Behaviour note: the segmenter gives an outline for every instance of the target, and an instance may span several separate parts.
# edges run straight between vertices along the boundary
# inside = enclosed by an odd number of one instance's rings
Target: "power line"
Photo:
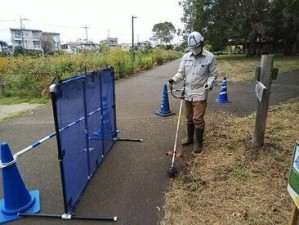
[[[60,31],[64,29],[65,30],[61,32],[63,33],[67,33],[69,32],[65,29],[78,30],[83,28],[85,29],[85,33],[86,41],[90,39],[90,30],[91,28],[92,32],[93,35],[95,31],[98,32],[99,30],[106,31],[107,33],[107,37],[110,38],[110,28],[106,28],[95,26],[81,26],[63,25],[59,25],[51,23],[48,23],[36,20],[29,19],[20,17],[19,20],[11,19],[5,19],[5,18],[0,20],[0,25],[2,26],[1,28],[0,26],[1,36],[4,36],[2,32],[6,30],[2,27],[6,26],[5,27],[7,26],[7,31],[9,31],[8,24],[10,22],[11,22],[9,26],[16,26],[16,24],[12,25],[12,22],[16,22],[19,21],[20,30],[23,31],[25,28],[25,24],[27,29],[27,27],[31,29],[39,29],[43,30],[45,29],[56,30],[54,29],[60,30]],[[25,19],[27,21],[24,25],[24,23]]]
[[[78,26],[59,25],[55,24],[47,23],[43,22],[30,19],[25,19],[28,21],[32,22],[32,23],[41,25],[55,27],[59,28],[76,29],[82,29],[82,27]],[[92,29],[99,30],[97,29],[104,30],[108,30],[108,37],[110,33],[110,29],[105,28],[93,27],[89,27],[85,26],[83,28],[85,29],[89,28],[87,29]],[[19,20],[0,20],[0,22],[8,22],[17,21]]]
[[[0,20],[0,22],[9,22],[16,21],[18,20]]]
[[[59,25],[46,23],[33,20],[29,20],[31,21],[38,24],[48,26],[63,28],[67,28],[74,29],[74,28],[76,29],[80,29],[82,28],[77,26],[73,26]]]

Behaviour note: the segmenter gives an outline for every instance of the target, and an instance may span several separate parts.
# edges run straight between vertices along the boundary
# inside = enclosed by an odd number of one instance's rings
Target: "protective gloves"
[[[168,81],[168,87],[171,88],[172,88],[172,87],[175,83],[176,82],[172,79],[174,78],[170,78]]]
[[[175,83],[176,82],[172,79],[174,78],[170,78],[168,81],[169,85],[174,85]]]
[[[213,88],[215,84],[215,80],[213,80],[210,85],[207,83],[204,85],[204,89],[207,90],[211,91]]]

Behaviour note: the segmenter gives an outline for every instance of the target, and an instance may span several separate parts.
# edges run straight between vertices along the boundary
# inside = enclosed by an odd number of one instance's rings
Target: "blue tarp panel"
[[[62,81],[56,85],[55,90],[52,94],[52,100],[57,138],[58,149],[61,162],[61,170],[64,199],[64,204],[66,213],[72,213],[77,203],[79,202],[85,188],[101,162],[103,162],[105,156],[111,148],[113,144],[113,138],[117,136],[115,102],[114,72],[112,68],[81,75]]]

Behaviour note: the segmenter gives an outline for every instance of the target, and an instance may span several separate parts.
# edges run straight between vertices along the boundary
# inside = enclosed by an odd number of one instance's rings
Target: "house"
[[[12,45],[14,49],[19,46],[25,49],[30,50],[37,50],[42,51],[41,42],[42,32],[41,30],[27,29],[18,29],[10,28]]]
[[[112,47],[117,47],[118,45],[118,38],[112,37],[108,37],[107,40],[109,46]]]
[[[118,40],[118,38],[114,37],[107,37],[109,38],[100,41],[100,45],[107,45],[111,48],[119,47]]]
[[[83,40],[79,39],[77,42],[77,43],[80,47],[81,50],[88,50],[93,51],[97,49],[97,44],[91,41],[85,40],[87,39]]]
[[[42,41],[44,36],[50,37],[53,41],[54,45],[52,50],[55,51],[59,51],[60,49],[60,34],[58,33],[44,32],[42,30],[30,29],[20,29],[10,28],[12,45],[14,49],[19,46],[27,50],[30,50],[43,51],[42,46]]]
[[[82,51],[83,50],[95,51],[96,50],[99,48],[99,45],[91,41],[88,41],[79,39],[75,42],[68,42],[61,45],[61,51],[65,52],[66,53],[72,54],[73,53],[78,53]]]
[[[79,43],[73,42],[67,42],[69,43],[62,44],[61,47],[61,51],[66,53],[73,54],[71,53],[76,53],[80,52],[80,48],[81,49],[79,45],[77,44]]]

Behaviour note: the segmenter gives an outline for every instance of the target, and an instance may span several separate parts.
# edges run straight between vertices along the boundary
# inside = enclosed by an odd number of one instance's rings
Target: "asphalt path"
[[[166,171],[170,165],[171,158],[164,156],[166,152],[173,149],[179,104],[178,100],[169,95],[170,110],[177,115],[166,117],[157,116],[154,112],[160,109],[162,98],[162,89],[168,78],[174,75],[179,63],[179,59],[126,79],[116,81],[116,102],[117,126],[120,131],[119,137],[143,139],[143,142],[116,142],[104,161],[88,185],[75,211],[76,215],[89,216],[118,216],[118,222],[70,220],[43,218],[25,218],[13,222],[13,224],[33,225],[42,224],[48,225],[73,224],[77,225],[88,224],[150,225],[157,225],[163,216],[164,195],[171,185],[171,181],[166,175]],[[41,213],[61,216],[64,212],[59,163],[57,155],[56,139],[53,138],[18,158],[17,165],[25,183],[29,190],[39,189],[41,193]],[[12,152],[17,152],[55,131],[51,104],[37,108],[28,114],[5,121],[0,122],[0,141],[8,142]],[[228,80],[228,97],[232,102],[228,104],[221,104],[214,102],[220,92],[222,78],[220,76],[218,80],[219,85],[215,87],[209,96],[208,110],[219,110],[242,116],[254,112],[257,100],[254,91],[255,81],[233,83]],[[270,100],[271,105],[280,103],[292,98],[299,96],[299,71],[286,74],[279,74],[277,80],[273,82]],[[183,123],[179,133],[179,141],[184,135],[185,131]]]

